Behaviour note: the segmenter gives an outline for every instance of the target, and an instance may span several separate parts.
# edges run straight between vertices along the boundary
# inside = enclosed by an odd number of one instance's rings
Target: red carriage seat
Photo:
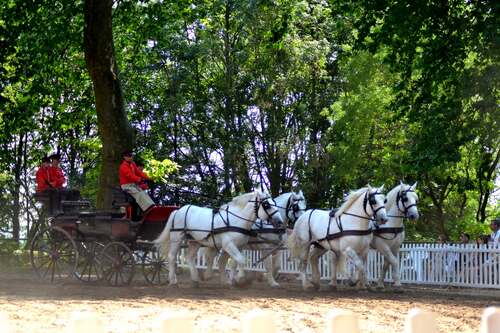
[[[146,222],[165,222],[173,211],[179,209],[179,207],[177,206],[155,206],[150,210],[144,218],[145,223]]]

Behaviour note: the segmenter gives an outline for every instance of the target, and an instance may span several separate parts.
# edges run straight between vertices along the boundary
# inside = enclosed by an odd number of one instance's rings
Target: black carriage
[[[162,284],[167,282],[167,264],[159,255],[152,242],[161,233],[171,213],[179,207],[175,206],[156,206],[145,215],[141,215],[139,207],[131,196],[120,189],[113,189],[113,211],[99,211],[92,209],[89,200],[80,200],[62,201],[54,205],[50,196],[38,194],[36,198],[44,205],[45,222],[33,239],[30,249],[30,258],[32,266],[39,277],[54,281],[62,278],[75,277],[84,282],[95,282],[103,280],[112,285],[125,285],[131,282],[135,274],[137,265],[141,268],[145,279],[151,284]],[[61,206],[63,211],[55,214],[48,207]]]

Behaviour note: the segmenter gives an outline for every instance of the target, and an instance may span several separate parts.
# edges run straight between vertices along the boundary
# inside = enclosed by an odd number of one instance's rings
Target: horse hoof
[[[375,288],[377,289],[375,290],[382,291],[386,288],[385,287],[384,285],[377,285]]]
[[[403,286],[394,286],[392,289],[393,292],[396,293],[404,293],[404,291],[402,287]]]
[[[269,286],[274,289],[280,289],[281,287],[281,285],[277,283],[270,283]]]
[[[358,281],[356,281],[349,279],[348,282],[347,282],[350,287],[355,287],[357,285]]]
[[[312,282],[312,287],[315,291],[319,291],[320,289],[320,283],[314,282]]]
[[[332,285],[328,285],[327,288],[328,291],[337,291],[337,286]]]
[[[310,284],[303,285],[303,290],[308,292],[316,290],[316,288],[313,284],[309,283]]]
[[[252,283],[252,281],[251,279],[243,278],[242,279],[238,279],[234,281],[234,286],[238,288],[245,288],[249,287]]]

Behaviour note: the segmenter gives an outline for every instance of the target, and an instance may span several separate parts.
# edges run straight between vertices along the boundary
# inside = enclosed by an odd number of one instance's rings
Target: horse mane
[[[386,210],[389,211],[396,203],[398,193],[402,190],[406,190],[407,188],[404,187],[408,186],[409,188],[409,185],[404,184],[400,184],[387,193],[386,198],[387,199]]]
[[[343,214],[346,210],[350,208],[355,201],[362,195],[370,189],[368,187],[364,187],[355,191],[351,191],[335,214],[335,218]]]
[[[232,201],[221,206],[221,210],[226,208],[228,206],[235,206],[240,209],[244,209],[247,204],[248,204],[250,200],[251,200],[256,198],[252,198],[258,193],[255,191],[254,192],[246,193],[238,196],[232,199]]]

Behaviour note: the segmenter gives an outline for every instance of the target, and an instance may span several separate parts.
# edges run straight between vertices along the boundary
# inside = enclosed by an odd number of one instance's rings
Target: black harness
[[[319,246],[319,243],[323,241],[328,241],[347,236],[365,236],[369,235],[374,231],[370,228],[365,230],[344,230],[342,223],[342,215],[346,215],[353,216],[371,221],[373,221],[373,218],[379,210],[385,208],[385,205],[382,205],[376,209],[373,207],[376,203],[375,195],[383,194],[378,192],[368,194],[367,192],[364,199],[363,204],[363,209],[367,216],[363,216],[346,212],[344,212],[334,219],[339,230],[339,232],[334,233],[330,233],[330,231],[332,220],[335,216],[334,212],[329,214],[329,217],[326,235],[322,238],[315,241]],[[314,208],[310,214],[308,220],[309,233],[310,239],[312,239],[311,224],[311,217],[314,211]],[[367,211],[367,207],[368,203],[373,213],[372,218]]]
[[[209,234],[205,237],[207,238],[211,237],[215,249],[219,250],[216,244],[215,237],[216,235],[227,232],[236,232],[252,237],[256,237],[259,235],[256,231],[232,225],[230,223],[229,214],[243,220],[254,223],[256,220],[249,220],[230,211],[228,205],[224,210],[218,209],[213,210],[211,225],[210,230],[196,229],[187,228],[187,216],[192,205],[189,205],[185,212],[184,221],[184,227],[175,227],[175,216],[173,217],[172,226],[170,230],[172,232],[182,232],[191,237],[190,232],[205,232]],[[261,204],[270,220],[279,211],[277,210],[271,213],[267,211],[272,205],[266,201],[269,197],[261,200],[255,200],[254,209],[256,217],[258,215],[258,211]],[[225,225],[226,226],[215,228],[215,218],[218,214]],[[223,215],[225,211],[225,219]]]

